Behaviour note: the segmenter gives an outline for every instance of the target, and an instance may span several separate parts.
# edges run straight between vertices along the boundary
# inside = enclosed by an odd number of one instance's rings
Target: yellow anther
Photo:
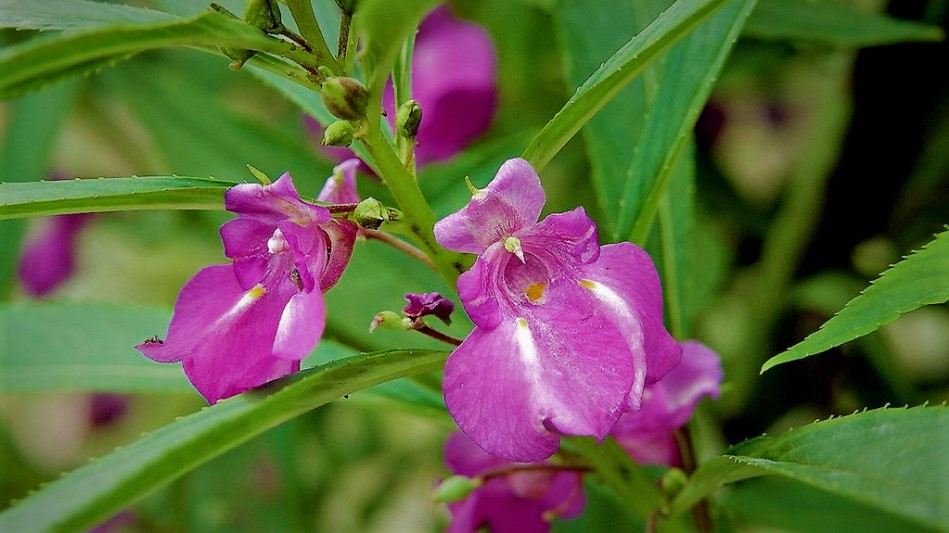
[[[523,328],[529,328],[529,326],[527,320],[523,318],[520,317],[516,319],[516,321],[517,325]]]
[[[540,282],[531,285],[527,287],[524,291],[524,293],[532,303],[536,303],[541,297],[542,299],[547,284]]]
[[[583,279],[585,280],[581,280],[579,284],[583,287],[589,290],[595,290],[596,286],[596,283],[590,280],[589,280]]]
[[[257,284],[247,293],[250,298],[254,300],[258,299],[265,295],[267,291],[266,288],[259,284]]]

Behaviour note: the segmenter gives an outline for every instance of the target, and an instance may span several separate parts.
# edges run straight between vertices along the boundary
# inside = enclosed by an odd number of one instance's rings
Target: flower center
[[[279,228],[274,231],[272,236],[267,243],[269,254],[275,254],[288,251],[290,247],[281,230]]]

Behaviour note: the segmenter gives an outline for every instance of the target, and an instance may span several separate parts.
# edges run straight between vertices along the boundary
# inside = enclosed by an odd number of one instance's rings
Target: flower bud
[[[396,124],[400,135],[405,138],[411,139],[416,137],[422,118],[422,108],[416,100],[408,100],[398,108],[396,116]]]
[[[377,229],[385,222],[389,221],[389,209],[379,201],[374,198],[370,197],[358,203],[352,214],[352,220],[362,227],[369,229]]]
[[[267,33],[274,33],[278,32],[282,29],[281,14],[275,0],[248,0],[244,12],[244,20],[248,23],[257,27]]]
[[[433,497],[434,501],[440,503],[453,503],[467,498],[472,492],[483,484],[482,478],[471,478],[460,475],[454,475],[441,482],[435,490]]]
[[[671,468],[662,476],[660,485],[664,493],[670,497],[675,497],[684,487],[688,481],[687,475],[680,468]]]
[[[365,117],[368,100],[368,93],[366,89],[358,80],[347,77],[329,77],[324,81],[321,89],[322,99],[325,106],[333,115],[346,120],[355,120]]]
[[[354,141],[355,130],[352,124],[347,121],[338,121],[328,125],[323,134],[322,145],[327,146],[345,147],[350,145]]]
[[[412,329],[412,321],[408,318],[403,317],[391,311],[383,311],[375,315],[369,327],[370,334],[377,328],[406,331]]]

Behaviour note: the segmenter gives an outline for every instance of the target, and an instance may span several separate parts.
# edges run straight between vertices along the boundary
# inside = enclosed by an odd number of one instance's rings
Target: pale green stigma
[[[521,262],[525,264],[525,260],[520,240],[517,238],[512,236],[507,238],[504,242],[504,247],[507,251],[516,255]]]

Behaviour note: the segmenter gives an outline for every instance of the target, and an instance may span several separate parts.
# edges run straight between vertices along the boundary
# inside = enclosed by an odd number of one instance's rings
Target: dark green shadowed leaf
[[[224,208],[223,198],[225,190],[237,183],[206,178],[162,177],[131,177],[127,178],[106,178],[0,184],[0,219],[73,213],[155,209],[197,209],[220,210]]]
[[[939,406],[908,409],[880,409],[814,423],[779,435],[759,437],[728,449],[722,456],[703,463],[688,484],[672,503],[673,513],[684,512],[722,484],[764,475],[781,475],[820,489],[876,508],[921,526],[942,529],[949,523],[949,494],[946,490],[946,481],[949,477],[949,462],[945,461],[945,451],[949,445],[949,407]]]
[[[762,373],[777,365],[804,358],[827,350],[872,332],[903,314],[925,305],[942,303],[949,300],[949,231],[943,231],[932,241],[885,272],[858,296],[852,300],[836,315],[803,341],[767,361],[762,368]]]
[[[166,22],[178,19],[174,15],[138,7],[83,0],[0,0],[0,27],[10,27],[22,29],[51,30],[66,30],[87,28],[112,24]]]
[[[21,533],[48,531],[82,531],[111,516],[139,498],[207,461],[281,423],[343,396],[384,382],[441,368],[447,356],[446,352],[402,350],[374,353],[341,360],[293,375],[258,389],[221,402],[166,426],[133,443],[70,473],[21,501],[0,515],[0,531],[15,531]]]
[[[743,32],[743,36],[766,40],[788,40],[813,42],[840,47],[858,47],[882,45],[910,41],[937,41],[943,38],[943,31],[935,26],[893,18],[877,13],[869,12],[838,0],[762,0],[749,18]]]
[[[522,155],[539,172],[580,129],[605,105],[640,74],[650,63],[658,58],[673,45],[687,36],[700,24],[718,10],[731,3],[729,0],[697,0],[693,2],[677,2],[641,32],[630,40],[611,56],[590,76],[565,105],[537,135]]]

